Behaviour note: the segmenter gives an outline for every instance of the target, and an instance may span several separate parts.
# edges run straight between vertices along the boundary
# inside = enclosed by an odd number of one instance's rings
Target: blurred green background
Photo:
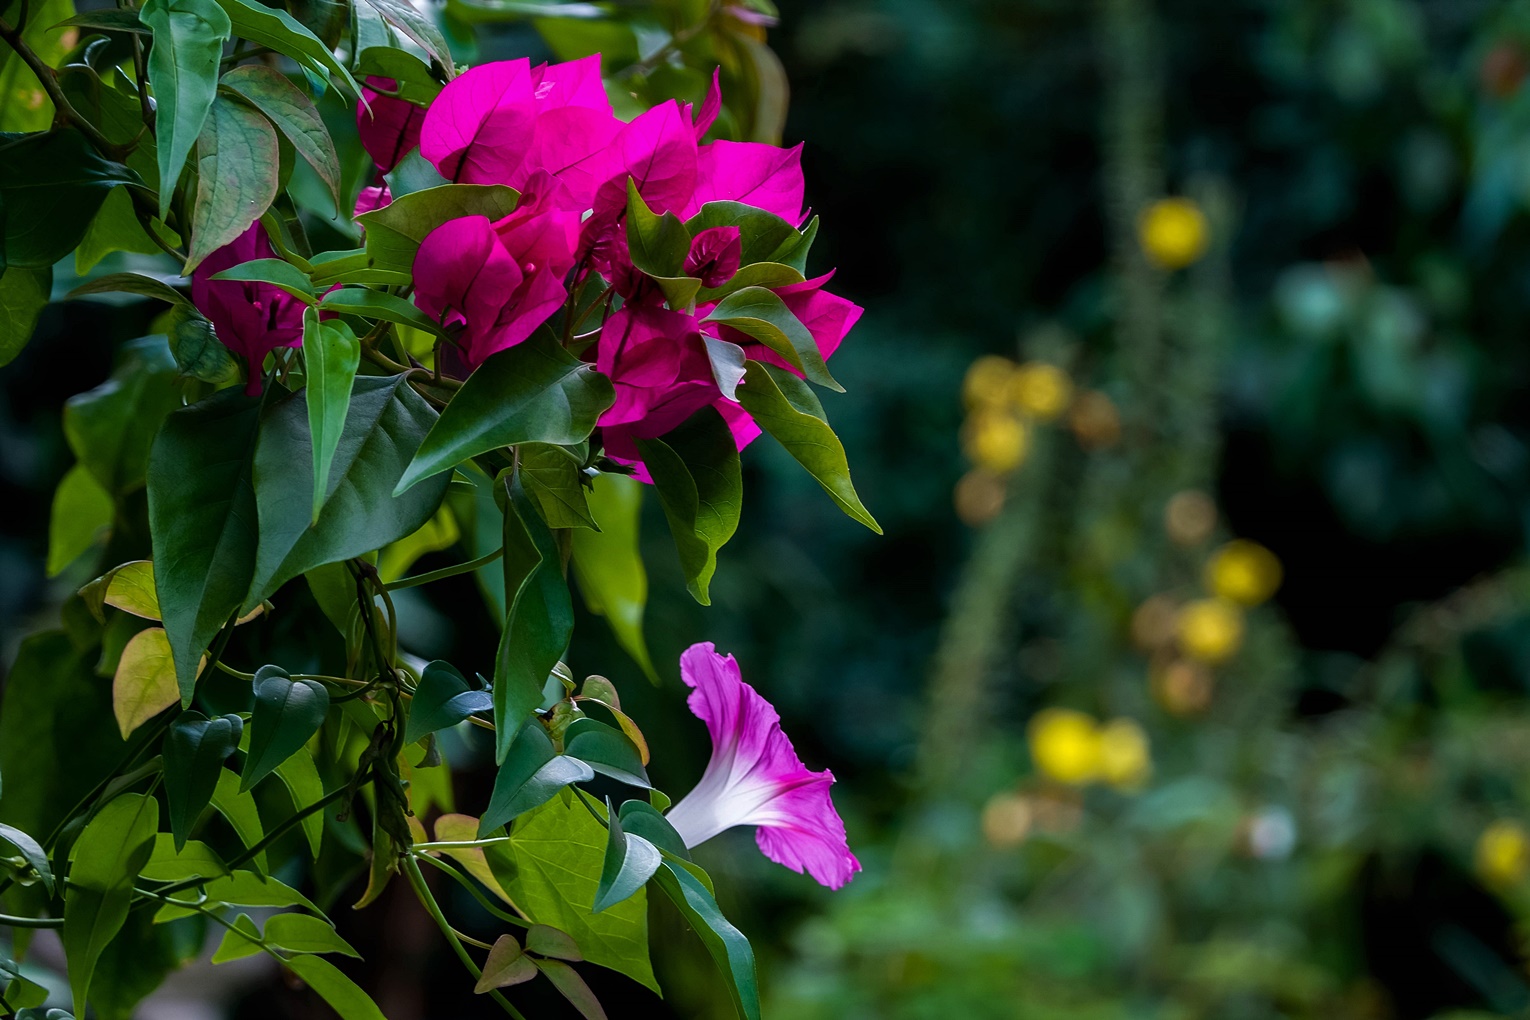
[[[1492,0],[784,0],[768,38],[792,85],[784,141],[804,141],[809,204],[824,218],[813,264],[867,311],[834,364],[851,391],[826,402],[883,538],[846,520],[784,453],[761,442],[745,453],[747,508],[703,610],[687,597],[655,505],[644,535],[653,575],[647,634],[661,664],[695,640],[714,640],[776,704],[809,765],[830,768],[864,874],[833,895],[763,860],[740,831],[701,850],[728,914],[755,940],[770,1015],[780,1018],[1414,1018],[1530,1015],[1530,574],[1523,559],[1530,498],[1530,2]],[[49,498],[71,461],[58,426],[63,400],[107,377],[119,343],[148,331],[152,307],[52,305],[34,343],[0,375],[0,612],[7,663],[21,634],[54,615],[71,579],[45,581]],[[610,674],[655,747],[656,784],[684,791],[700,773],[708,747],[670,666],[654,691],[593,618],[581,618],[574,671]],[[443,946],[405,935],[425,929],[399,907],[355,936],[389,1017],[479,1015]],[[656,912],[655,954],[668,1005],[616,979],[595,984],[612,1015],[728,1016],[729,1005],[704,956],[679,948],[679,920]],[[435,604],[412,601],[415,651],[473,661],[493,639],[467,582]],[[464,61],[548,53],[545,37],[517,18],[469,24],[450,16]],[[274,977],[245,985],[227,1006],[229,1016],[308,1015]],[[386,990],[403,954],[430,999]],[[241,662],[280,646],[280,633],[248,638]],[[486,791],[486,769],[458,790],[465,803]]]

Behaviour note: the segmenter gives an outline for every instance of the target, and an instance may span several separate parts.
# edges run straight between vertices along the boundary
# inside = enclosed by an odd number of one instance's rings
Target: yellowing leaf
[[[104,600],[106,604],[143,618],[158,621],[161,617],[151,561],[140,560],[124,564],[115,571],[109,583]]]
[[[180,700],[170,645],[164,628],[148,628],[134,636],[123,651],[113,682],[113,710],[124,739],[143,723]]]
[[[481,848],[459,848],[439,851],[462,865],[466,871],[507,904],[516,907],[490,869]],[[442,842],[463,842],[476,840],[480,820],[476,817],[460,814],[444,814],[437,819],[434,826],[435,840]]]

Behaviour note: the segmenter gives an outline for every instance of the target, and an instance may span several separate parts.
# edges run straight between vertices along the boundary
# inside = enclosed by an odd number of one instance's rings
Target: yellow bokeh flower
[[[1480,835],[1476,845],[1475,862],[1478,875],[1489,886],[1502,889],[1519,884],[1530,872],[1530,837],[1519,823],[1509,820],[1499,820],[1487,827]]]
[[[979,411],[970,416],[963,430],[963,449],[968,459],[976,466],[990,472],[1001,475],[1016,470],[1024,460],[1029,447],[1029,437],[1025,425],[1012,415],[1001,411]]]
[[[1189,603],[1181,610],[1178,627],[1179,644],[1185,654],[1204,663],[1215,664],[1224,661],[1236,653],[1241,646],[1244,635],[1243,614],[1237,605],[1222,599],[1204,599]]]
[[[1278,588],[1282,579],[1282,567],[1275,555],[1262,545],[1248,540],[1235,540],[1221,547],[1206,564],[1205,577],[1208,587],[1219,597],[1247,606],[1255,606],[1270,598]]]
[[[1139,218],[1139,241],[1143,250],[1152,262],[1164,269],[1179,269],[1194,263],[1203,256],[1209,244],[1209,229],[1205,215],[1193,201],[1183,198],[1166,198],[1154,202],[1143,211]]]
[[[1032,760],[1037,770],[1049,779],[1071,785],[1084,785],[1096,779],[1100,775],[1101,755],[1100,732],[1095,720],[1086,714],[1071,709],[1050,708],[1037,713],[1028,724],[1028,737]]]
[[[1023,414],[1040,421],[1052,421],[1067,409],[1073,398],[1073,384],[1068,375],[1056,366],[1041,362],[1033,362],[1019,366],[1012,374],[1009,385],[1009,398],[1013,406]]]
[[[1010,359],[995,355],[986,355],[975,360],[969,367],[964,377],[962,391],[964,402],[969,409],[989,408],[1002,406],[1006,402],[1011,381],[1017,367]]]
[[[1149,738],[1141,726],[1132,719],[1118,718],[1108,722],[1099,730],[1099,773],[1104,781],[1125,792],[1140,790],[1146,783],[1152,772],[1152,764]]]

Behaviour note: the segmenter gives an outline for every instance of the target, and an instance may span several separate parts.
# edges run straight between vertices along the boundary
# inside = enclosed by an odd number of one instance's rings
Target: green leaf
[[[306,954],[339,953],[357,958],[361,955],[341,937],[327,920],[309,914],[297,913],[279,913],[266,920],[263,933],[256,929],[253,922],[244,914],[236,922],[237,930],[228,931],[213,958],[215,964],[259,953],[262,942],[271,947],[293,953]]]
[[[70,26],[103,30],[147,34],[151,31],[142,23],[137,10],[129,9],[107,9],[82,13],[63,20],[56,27]]]
[[[31,338],[43,309],[49,301],[52,279],[52,268],[26,268],[14,267],[0,270],[0,367],[8,364],[17,356]]]
[[[435,515],[414,533],[391,544],[381,551],[376,564],[379,575],[384,582],[390,584],[404,578],[411,567],[423,556],[448,549],[456,545],[461,537],[461,531],[449,506],[443,503]]]
[[[201,656],[219,629],[236,613],[250,585],[256,552],[256,504],[250,477],[261,401],[232,388],[168,415],[151,451],[148,472],[148,505],[155,566],[155,584],[174,655],[183,706],[189,704]]]
[[[170,824],[177,848],[184,846],[190,831],[211,799],[223,773],[222,764],[238,747],[244,721],[237,715],[230,714],[211,719],[194,710],[186,710],[170,727],[164,742],[164,781]]]
[[[136,216],[130,192],[122,186],[111,190],[85,232],[75,253],[75,271],[77,275],[85,275],[105,257],[115,252],[128,252],[140,254],[158,254],[161,250]]]
[[[152,31],[154,42],[149,54],[148,77],[156,102],[155,128],[158,142],[159,196],[159,216],[166,219],[182,168],[213,106],[223,44],[231,37],[232,27],[229,17],[213,0],[146,0],[140,9],[140,21]]]
[[[411,702],[405,733],[405,742],[413,743],[438,730],[455,725],[476,712],[487,712],[493,708],[492,695],[487,691],[471,689],[460,673],[447,662],[438,660],[430,662],[425,668]]]
[[[247,849],[254,846],[264,838],[265,833],[253,795],[239,789],[239,778],[232,772],[223,768],[217,775],[217,781],[210,804],[229,824]],[[262,872],[267,870],[266,855],[263,851],[253,859],[253,865]]]
[[[572,568],[578,587],[590,612],[606,618],[618,642],[655,684],[659,683],[643,635],[643,620],[648,589],[647,575],[640,553],[640,521],[643,484],[628,476],[602,473],[595,477],[588,498],[590,509],[600,531],[580,530],[572,533]]]
[[[731,327],[757,340],[787,360],[791,366],[806,375],[811,381],[843,393],[843,388],[830,375],[812,334],[777,294],[762,287],[747,287],[730,295],[717,304],[703,321]]]
[[[608,800],[608,838],[602,870],[597,888],[593,910],[598,913],[633,896],[645,886],[662,863],[662,854],[653,844],[639,835],[626,833],[618,817],[611,813]]]
[[[171,309],[168,336],[171,349],[181,374],[213,384],[214,388],[222,388],[237,382],[241,376],[240,367],[233,354],[217,337],[211,323],[198,313],[192,305],[184,304]]]
[[[516,821],[506,842],[485,847],[485,857],[511,900],[535,923],[550,925],[572,936],[586,960],[623,973],[649,988],[657,989],[648,955],[647,904],[643,891],[597,914],[592,911],[608,839],[605,827],[574,797],[557,797]]]
[[[651,475],[673,535],[689,591],[703,605],[710,604],[708,588],[716,566],[716,552],[730,539],[738,526],[742,495],[741,462],[730,429],[717,411],[707,407],[661,439],[636,441],[643,460]]]
[[[795,237],[786,239],[771,257],[769,261],[784,265],[796,271],[800,275],[805,274],[808,255],[819,229],[819,217],[815,216]]]
[[[449,220],[472,215],[483,215],[492,220],[502,219],[514,210],[519,200],[519,193],[513,189],[497,185],[473,185],[451,184],[415,192],[401,197],[382,208],[356,218],[366,231],[366,248],[375,268],[410,273],[418,247],[430,232]]]
[[[320,39],[284,10],[268,6],[258,0],[217,0],[231,21],[235,35],[290,57],[309,73],[327,82],[331,73],[341,79],[353,94],[359,95],[360,89],[349,71]]]
[[[318,956],[302,955],[288,961],[286,966],[318,993],[343,1020],[388,1020],[383,1013],[366,993],[330,962]]]
[[[275,258],[264,258],[245,262],[213,275],[210,279],[217,280],[263,282],[272,284],[306,301],[314,301],[314,291],[307,275],[286,260]]]
[[[404,469],[436,419],[434,412],[400,375],[388,377],[358,376],[355,381],[348,416],[335,452],[329,483],[316,524],[312,522],[311,444],[305,403],[300,394],[288,397],[274,407],[263,424],[255,454],[254,474],[260,533],[254,580],[249,590],[247,610],[259,604],[285,582],[315,567],[368,553],[412,533],[432,517],[444,494],[448,480],[445,476],[401,497],[392,495]]]
[[[845,513],[878,534],[882,533],[880,527],[861,502],[853,487],[843,446],[826,421],[816,397],[808,386],[795,376],[750,360],[745,381],[739,391],[739,401],[764,431],[772,435],[819,483]]]
[[[760,1020],[760,1007],[754,957],[746,937],[724,917],[715,900],[703,884],[682,865],[666,859],[654,876],[655,883],[666,893],[701,939],[721,971],[729,980],[729,993],[738,1015],[746,1020]]]
[[[533,924],[526,932],[526,951],[570,961],[581,962],[584,958],[575,941],[565,932],[546,924]]]
[[[151,445],[161,421],[182,403],[176,365],[163,336],[151,336],[134,340],[123,347],[118,365],[105,383],[66,401],[63,424],[66,437],[77,457],[107,491],[118,496],[138,488],[145,480]]]
[[[800,239],[799,233],[787,222],[774,214],[739,202],[718,201],[706,203],[685,225],[693,237],[706,229],[719,226],[736,226],[740,229],[742,249],[740,267],[760,262],[778,261],[777,252],[795,245]]]
[[[655,214],[640,195],[635,181],[629,177],[627,182],[628,200],[625,230],[633,266],[650,276],[672,278],[683,275],[685,261],[690,249],[691,237],[684,224],[673,213]]]
[[[75,464],[65,475],[55,492],[51,510],[46,572],[49,577],[55,577],[96,544],[109,530],[115,517],[115,505],[112,497],[82,464]]]
[[[241,791],[248,790],[305,746],[325,721],[330,703],[329,693],[321,682],[307,679],[292,680],[277,667],[265,666],[257,673],[254,683],[254,706],[250,724],[249,752],[242,769]]]
[[[543,519],[551,529],[577,528],[599,530],[587,506],[580,465],[567,448],[539,443],[529,443],[519,446],[520,470],[523,480]]]
[[[55,883],[47,854],[33,838],[21,830],[12,826],[0,823],[0,840],[8,843],[16,849],[27,863],[36,873],[48,895],[52,896]]]
[[[158,802],[151,797],[130,793],[117,796],[98,811],[75,842],[65,901],[62,937],[76,1016],[84,1016],[90,983],[100,954],[125,923],[131,905],[134,879],[152,854],[158,822]]]
[[[412,149],[397,162],[392,171],[384,175],[389,187],[390,194],[395,198],[451,183],[437,171],[434,165],[424,158],[417,147]],[[393,51],[400,57],[414,59],[412,55],[398,51]]]
[[[647,802],[639,800],[627,800],[619,808],[620,822],[629,836],[640,836],[661,850],[685,860],[690,860],[689,851],[682,838],[660,811]]]
[[[187,275],[214,251],[238,238],[269,208],[276,197],[279,184],[280,149],[272,124],[250,107],[219,95],[214,101],[206,125],[197,142],[198,187],[193,213],[190,251],[183,272]]]
[[[805,282],[801,271],[794,267],[772,261],[755,263],[741,267],[729,281],[719,287],[703,289],[699,292],[698,300],[707,303],[715,302],[737,291],[750,287],[762,287],[773,290],[782,287]]]
[[[241,913],[231,925],[225,929],[224,934],[210,961],[215,965],[250,956],[264,951],[260,931],[254,920],[247,915]]]
[[[512,598],[496,656],[494,683],[497,761],[504,762],[512,738],[540,702],[543,684],[567,648],[574,624],[571,597],[561,569],[561,557],[552,535],[537,514],[517,476],[498,481],[506,493],[503,565],[507,592]]]
[[[455,66],[445,39],[433,21],[417,9],[407,0],[359,0],[375,9],[385,21],[423,49],[441,68],[448,80],[455,74]]]
[[[343,433],[360,358],[360,342],[350,327],[341,322],[322,322],[316,311],[309,309],[304,314],[303,348],[307,383],[305,390],[309,429],[312,439],[313,497],[311,522],[316,523],[323,505],[335,453]]]
[[[644,788],[652,787],[644,769],[638,746],[619,730],[591,718],[580,718],[571,723],[564,734],[565,753],[587,764],[597,772],[627,784]]]
[[[325,793],[313,756],[307,748],[302,748],[277,766],[275,773],[288,790],[295,812],[321,800]],[[319,811],[307,816],[299,823],[307,840],[312,858],[317,860],[322,849],[324,814]]]
[[[246,64],[234,67],[223,75],[221,84],[235,92],[263,113],[292,144],[297,153],[311,166],[328,187],[338,207],[341,172],[340,161],[329,132],[312,101],[284,75],[269,67],[259,64]]]
[[[513,986],[533,979],[538,973],[537,968],[523,952],[520,945],[512,934],[500,935],[491,948],[479,978],[474,988],[474,993],[483,994],[492,989]]]
[[[201,841],[189,840],[178,851],[173,834],[157,832],[152,854],[140,872],[140,877],[153,881],[170,882],[193,877],[218,878],[229,874],[228,868],[212,848]]]
[[[543,330],[526,341],[489,357],[472,375],[453,398],[425,440],[395,491],[401,493],[422,480],[443,472],[476,455],[505,446],[533,442],[575,446],[590,436],[600,415],[615,402],[613,385],[592,367],[574,358]]]
[[[153,627],[137,632],[123,650],[115,672],[112,686],[113,710],[121,735],[125,739],[140,726],[180,700],[173,655],[167,634],[162,628]]]
[[[0,48],[0,131],[42,131],[48,129],[55,117],[55,108],[32,71],[18,53],[8,45]],[[44,0],[31,6],[32,14],[25,25],[20,24],[6,11],[6,17],[20,32],[21,41],[48,67],[58,67],[77,42],[72,35],[59,29],[58,22],[74,13],[73,0]],[[0,5],[0,9],[13,7],[9,2]]]
[[[273,878],[266,878],[252,871],[240,870],[222,878],[214,879],[203,886],[207,903],[232,906],[271,907],[301,906],[317,914],[320,910],[302,894]],[[197,914],[195,907],[167,904],[157,912],[154,919],[157,924]],[[185,902],[193,902],[197,899],[188,891],[185,895]]]
[[[175,305],[189,306],[190,302],[186,296],[162,281],[134,273],[115,273],[103,276],[80,285],[66,296],[70,299],[105,293],[130,293],[158,299]]]
[[[526,721],[512,743],[509,752],[499,767],[489,804],[479,821],[478,833],[480,838],[545,803],[568,785],[593,779],[594,772],[581,762],[558,754],[544,727],[534,718]]]
[[[369,46],[361,50],[356,63],[356,72],[367,77],[373,75],[393,79],[400,98],[427,108],[443,87],[433,76],[428,65],[409,51],[390,45],[386,46]],[[442,178],[439,183],[447,183]]]
[[[534,964],[586,1020],[607,1020],[607,1015],[592,991],[580,975],[569,965],[558,960],[534,959]]]
[[[46,269],[75,249],[110,190],[119,185],[144,186],[140,176],[127,167],[100,157],[77,130],[63,129],[39,134],[0,134],[0,265],[0,269],[19,268]],[[37,173],[38,167],[48,167],[47,174]]]
[[[403,324],[439,336],[446,336],[442,327],[406,299],[378,290],[361,287],[346,287],[326,294],[319,304],[320,309],[337,313],[358,315],[373,319]]]

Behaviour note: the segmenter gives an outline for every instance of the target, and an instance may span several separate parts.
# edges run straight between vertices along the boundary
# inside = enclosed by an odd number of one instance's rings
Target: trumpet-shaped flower
[[[267,354],[279,347],[299,346],[302,339],[303,302],[282,289],[267,283],[210,279],[216,274],[252,260],[270,258],[276,254],[259,223],[255,223],[233,241],[210,254],[193,271],[191,288],[193,303],[212,323],[219,340],[234,353],[245,359],[249,367],[247,393],[258,394],[261,389],[261,368]]]
[[[830,799],[831,772],[809,772],[780,728],[779,715],[764,698],[743,680],[734,657],[717,654],[712,643],[695,644],[681,656],[681,677],[693,690],[687,704],[706,724],[713,740],[713,753],[700,783],[668,812],[667,818],[690,848],[740,824],[757,826],[756,841],[766,857],[835,889],[843,887],[862,866],[849,849],[844,825]]]

